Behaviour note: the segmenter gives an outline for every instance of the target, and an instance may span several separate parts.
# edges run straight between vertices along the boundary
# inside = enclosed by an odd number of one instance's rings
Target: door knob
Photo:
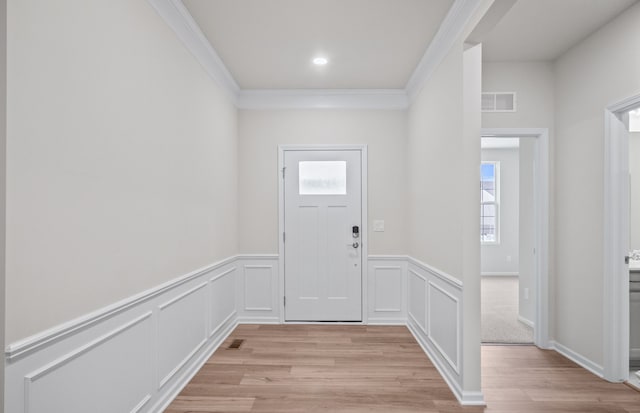
[[[358,242],[354,242],[352,243],[347,244],[345,245],[350,246],[354,248],[358,248],[359,247],[359,243]]]

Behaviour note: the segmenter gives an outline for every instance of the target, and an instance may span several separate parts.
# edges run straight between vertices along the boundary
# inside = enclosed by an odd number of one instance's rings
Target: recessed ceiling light
[[[313,63],[318,66],[323,66],[327,64],[328,63],[328,59],[324,57],[317,57],[313,59]]]

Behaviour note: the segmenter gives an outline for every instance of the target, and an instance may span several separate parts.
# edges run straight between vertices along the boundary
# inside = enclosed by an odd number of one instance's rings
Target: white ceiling
[[[638,0],[518,0],[491,32],[483,40],[483,59],[489,61],[520,60],[554,60],[574,45],[611,20]]]
[[[210,0],[183,0],[185,5],[238,84],[241,89],[404,89],[454,0]],[[316,54],[329,58],[329,64],[323,67],[315,67],[311,61]]]

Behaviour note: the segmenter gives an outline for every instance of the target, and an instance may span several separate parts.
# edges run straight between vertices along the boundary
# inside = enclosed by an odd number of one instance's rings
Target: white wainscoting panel
[[[460,402],[464,404],[477,404],[478,395],[473,394],[473,399],[466,400],[467,395],[463,392],[462,373],[461,369],[462,329],[461,311],[462,307],[462,283],[458,280],[445,273],[409,257],[408,261],[409,293],[409,311],[407,325],[417,340],[439,371]]]
[[[5,411],[15,413],[63,412],[67,413],[160,412],[169,404],[238,323],[279,323],[282,304],[277,255],[239,255],[190,273],[101,310],[8,346],[5,352],[6,389]],[[406,324],[463,405],[467,396],[462,390],[461,329],[462,283],[448,275],[406,256],[369,256],[365,280],[366,312],[370,324]],[[469,403],[482,399],[482,394],[474,394]]]
[[[461,347],[459,325],[460,308],[458,298],[433,282],[429,280],[428,285],[428,303],[427,308],[428,319],[427,323],[428,327],[428,336],[431,341],[455,372],[459,374],[459,354]]]
[[[414,321],[424,334],[426,334],[426,313],[427,309],[426,304],[426,277],[416,271],[415,269],[409,268],[408,272],[409,276],[409,319]]]
[[[158,306],[158,351],[159,387],[163,386],[172,379],[179,370],[190,360],[192,356],[204,346],[208,337],[206,302],[207,298],[206,292],[207,282],[204,282]]]
[[[278,255],[239,255],[237,261],[238,270],[237,287],[238,321],[242,323],[280,323],[280,292],[278,281]]]
[[[369,256],[368,261],[368,284],[367,288],[368,294],[367,306],[368,306],[368,324],[398,324],[402,325],[406,324],[407,312],[407,264],[406,257],[402,256]]]
[[[6,386],[4,411],[15,413],[71,413],[158,412],[165,408],[234,328],[237,322],[235,305],[237,265],[236,256],[185,275],[135,296],[32,337],[10,345],[6,349],[5,378]]]
[[[236,304],[235,293],[231,294],[228,292],[235,291],[237,268],[234,266],[214,275],[210,280],[210,300],[211,306],[209,310],[210,314],[209,325],[209,337],[217,333],[226,324],[230,316],[236,315]]]
[[[48,364],[37,370],[25,375],[25,402],[24,411],[30,413],[69,412],[83,412],[97,400],[112,399],[109,406],[113,411],[130,412],[137,412],[148,402],[153,392],[152,381],[152,353],[147,350],[152,346],[153,328],[151,321],[152,311],[141,316]],[[113,381],[114,377],[95,368],[100,365],[100,360],[111,360],[110,368],[126,379]]]

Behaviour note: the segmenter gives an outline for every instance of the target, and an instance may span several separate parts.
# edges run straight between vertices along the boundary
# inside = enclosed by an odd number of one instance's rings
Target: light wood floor
[[[405,327],[369,326],[287,325],[240,325],[231,335],[167,409],[165,413],[210,412],[372,412],[474,413],[487,412],[513,413],[517,412],[640,413],[640,394],[624,385],[605,382],[552,351],[542,351],[532,347],[487,346],[482,348],[483,386],[487,407],[461,407],[442,378]],[[227,349],[233,338],[246,340],[239,349]]]

